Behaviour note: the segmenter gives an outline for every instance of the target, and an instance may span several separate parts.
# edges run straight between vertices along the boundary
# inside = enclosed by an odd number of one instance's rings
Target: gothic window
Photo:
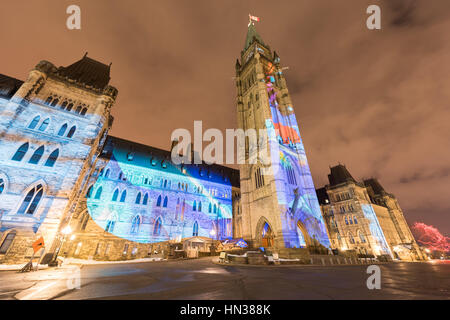
[[[141,200],[141,194],[140,191],[137,195],[135,203],[138,204],[140,204]]]
[[[158,235],[158,237],[161,233],[161,229],[162,225],[161,217],[160,217],[156,220],[154,228],[154,235]]]
[[[353,220],[354,220],[354,224],[357,224],[358,222],[356,217],[354,215]]]
[[[67,101],[64,101],[60,107],[60,108],[64,110],[66,107],[68,103]]]
[[[147,192],[144,196],[143,201],[143,205],[147,205],[148,203],[148,195]]]
[[[348,225],[349,223],[347,217],[345,217],[345,224]]]
[[[217,213],[217,208],[216,204],[214,204],[213,211],[213,213]]]
[[[33,188],[28,192],[23,201],[18,211],[19,214],[28,214],[32,215],[34,214],[41,199],[43,195],[43,185],[39,184]]]
[[[86,198],[90,198],[92,195],[93,190],[93,186],[90,186],[87,191],[86,194]]]
[[[59,149],[56,149],[50,154],[46,161],[45,166],[49,167],[53,167],[59,155]]]
[[[84,116],[87,112],[87,108],[83,108],[80,114]]]
[[[105,174],[105,178],[108,178],[110,173],[110,171],[111,170],[107,169]]]
[[[49,118],[48,118],[44,120],[41,124],[38,129],[40,131],[45,131],[47,128],[49,124],[50,120]]]
[[[355,241],[351,233],[348,234],[348,235],[350,243],[353,244],[355,243]]]
[[[202,204],[199,200],[198,207],[198,211],[201,212],[202,210]]]
[[[111,233],[113,233],[116,221],[116,216],[114,215],[115,216],[111,216],[108,220],[106,224],[105,231]]]
[[[51,97],[53,96],[49,96],[46,101],[46,105],[47,103],[49,105],[51,102],[53,98]]]
[[[349,222],[352,226],[353,222],[352,218],[350,215],[349,220]]]
[[[132,221],[131,232],[133,234],[137,234],[139,232],[140,224],[141,224],[141,220],[140,216],[135,216]]]
[[[112,201],[117,201],[119,193],[119,191],[120,190],[116,189],[113,194]]]
[[[2,194],[5,188],[5,182],[3,178],[0,178],[0,194]]]
[[[125,202],[127,193],[126,190],[124,190],[121,195],[120,202]]]
[[[71,111],[73,107],[73,103],[69,103],[69,104],[66,109],[67,111]]]
[[[366,241],[365,237],[361,231],[358,231],[359,237],[362,243],[366,243]]]
[[[156,206],[158,207],[162,206],[161,205],[162,198],[160,194],[157,199],[157,201]]]
[[[80,105],[76,108],[75,113],[79,114],[81,112],[82,106]]]
[[[16,231],[12,231],[7,234],[0,247],[0,254],[6,254],[8,250],[13,242],[16,235]]]
[[[193,205],[193,211],[196,211],[196,200],[194,200]]]
[[[68,126],[66,125],[68,124],[63,124],[59,130],[58,132],[58,136],[62,136],[64,135],[66,131]]]
[[[256,188],[260,188],[260,187],[264,186],[264,178],[261,171],[261,168],[257,168],[255,172],[255,182]]]
[[[28,127],[30,129],[35,129],[40,119],[40,116],[39,115],[35,117],[31,122]]]
[[[164,184],[163,188],[166,188],[167,186],[167,180],[164,180]]]
[[[56,99],[52,101],[50,105],[53,107],[57,105],[59,101],[59,100],[57,97]]]
[[[196,221],[193,226],[193,236],[198,236],[198,222]]]
[[[14,155],[12,159],[12,160],[17,161],[21,161],[25,155],[28,150],[29,146],[29,142],[22,144],[18,149]]]
[[[94,199],[99,200],[101,197],[102,191],[102,187],[99,187],[96,192]]]
[[[67,135],[67,138],[72,138],[76,130],[76,126],[72,126]]]
[[[209,203],[208,212],[211,213],[212,211],[212,205],[213,204]]]
[[[44,152],[44,146],[41,146],[35,151],[29,161],[29,163],[33,164],[37,164],[41,158]]]
[[[168,203],[168,197],[167,196],[164,198],[163,207],[167,207]]]

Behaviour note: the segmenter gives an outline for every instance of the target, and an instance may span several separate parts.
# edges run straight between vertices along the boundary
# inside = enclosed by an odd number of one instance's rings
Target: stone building
[[[295,114],[278,54],[270,49],[257,32],[254,25],[250,22],[243,51],[235,66],[236,72],[238,128],[246,132],[245,153],[245,163],[240,166],[241,205],[242,211],[236,214],[237,235],[257,247],[296,248],[308,246],[329,247],[329,241],[317,198]],[[251,132],[256,132],[256,139],[251,139]]]
[[[364,256],[383,256],[405,260],[423,260],[423,255],[412,234],[394,195],[387,193],[376,179],[370,179],[359,182],[355,180],[344,165],[338,165],[331,168],[328,176],[329,184],[317,190],[318,197],[326,224],[332,248],[343,251],[350,250]]]

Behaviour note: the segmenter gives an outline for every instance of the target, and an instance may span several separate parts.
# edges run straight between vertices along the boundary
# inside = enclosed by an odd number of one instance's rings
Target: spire
[[[248,30],[245,43],[244,50],[248,49],[248,47],[254,42],[254,38],[255,39],[262,44],[265,45],[261,37],[257,32],[255,26],[253,22],[251,22],[248,27]]]

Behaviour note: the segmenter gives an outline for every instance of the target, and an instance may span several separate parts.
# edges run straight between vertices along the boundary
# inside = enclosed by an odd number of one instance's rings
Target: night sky
[[[25,80],[29,71],[41,60],[47,60],[58,66],[71,64],[88,52],[89,57],[112,65],[111,84],[119,89],[119,97],[113,109],[115,120],[111,135],[166,149],[170,148],[170,135],[175,128],[193,128],[193,120],[203,120],[203,128],[235,128],[237,124],[235,108],[234,64],[244,46],[249,12],[262,18],[256,27],[265,42],[280,55],[282,65],[290,67],[285,73],[316,187],[326,184],[330,165],[344,163],[356,179],[377,177],[386,189],[397,196],[409,223],[420,221],[437,226],[445,235],[450,233],[450,57],[450,1],[346,0],[244,1],[240,0],[214,1],[209,0],[171,1],[74,1],[49,0],[31,1],[3,1],[0,14],[0,73]],[[382,31],[371,31],[366,28],[366,8],[371,4],[380,4],[382,11]],[[82,30],[72,32],[66,28],[66,7],[71,4],[80,5],[82,12]]]

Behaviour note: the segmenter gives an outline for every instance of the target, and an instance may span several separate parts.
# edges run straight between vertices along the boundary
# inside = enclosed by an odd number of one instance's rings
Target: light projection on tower
[[[303,247],[307,245],[321,245],[329,249],[330,245],[324,221],[322,216],[315,189],[296,118],[291,105],[280,107],[277,95],[277,77],[279,81],[282,75],[281,71],[276,71],[277,67],[270,62],[265,65],[265,81],[271,114],[271,118],[265,121],[270,149],[272,166],[277,177],[275,181],[278,194],[279,204],[282,209],[281,216],[285,247]]]

